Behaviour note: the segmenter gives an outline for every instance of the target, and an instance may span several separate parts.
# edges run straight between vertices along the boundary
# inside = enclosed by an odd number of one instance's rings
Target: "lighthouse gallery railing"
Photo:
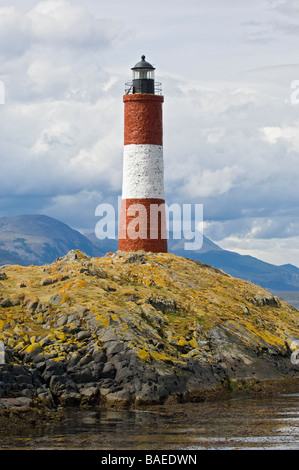
[[[158,82],[156,82],[155,81],[154,86],[155,95],[162,95],[162,83]],[[130,82],[126,82],[125,85],[125,94],[133,94],[133,83],[132,81]]]

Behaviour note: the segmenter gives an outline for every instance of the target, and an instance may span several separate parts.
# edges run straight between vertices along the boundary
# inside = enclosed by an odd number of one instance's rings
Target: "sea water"
[[[9,434],[0,432],[0,449],[19,450],[157,450],[243,450],[247,449],[280,450],[299,450],[299,394],[281,394],[261,397],[243,397],[219,402],[178,405],[174,408],[151,410],[119,411],[94,409],[90,410],[69,410],[65,415],[65,420],[58,425],[51,425],[24,430],[15,429]]]

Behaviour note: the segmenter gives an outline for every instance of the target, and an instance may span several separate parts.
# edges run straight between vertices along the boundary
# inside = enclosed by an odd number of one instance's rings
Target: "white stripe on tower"
[[[163,152],[163,147],[161,146],[148,144],[132,144],[124,146],[123,169],[123,178],[122,195],[123,199],[150,198],[164,199],[164,175]]]

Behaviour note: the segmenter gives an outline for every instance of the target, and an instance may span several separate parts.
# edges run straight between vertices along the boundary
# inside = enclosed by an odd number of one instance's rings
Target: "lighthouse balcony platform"
[[[134,86],[133,81],[131,81],[125,83],[125,94],[136,94],[136,91]],[[154,81],[154,94],[162,96],[162,83]]]

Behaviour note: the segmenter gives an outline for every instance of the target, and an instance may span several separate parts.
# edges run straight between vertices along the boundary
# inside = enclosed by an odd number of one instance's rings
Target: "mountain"
[[[183,237],[179,240],[174,238],[171,233],[168,242],[168,251],[178,256],[184,257],[210,265],[227,273],[235,277],[251,282],[267,289],[273,292],[294,292],[299,291],[299,269],[295,266],[288,264],[281,266],[277,266],[263,261],[248,255],[241,255],[237,253],[223,249],[203,235],[203,242],[202,247],[198,250],[184,250],[184,243],[188,241]],[[98,240],[94,234],[86,234],[86,237],[105,251],[115,251],[119,248],[117,240]]]
[[[280,292],[299,291],[299,269],[296,267],[291,265],[277,266],[260,260],[251,256],[238,254],[234,252],[224,250],[221,252],[212,252],[201,254],[198,259],[203,263],[209,264],[222,270],[235,277],[238,277],[268,289],[268,290]]]
[[[178,256],[183,256],[210,265],[227,273],[234,277],[240,278],[261,286],[269,290],[279,292],[288,291],[299,291],[299,268],[290,264],[279,266],[268,263],[248,255],[241,255],[235,252],[221,249],[220,247],[204,237],[203,247],[199,250],[183,250],[183,239],[180,245],[174,243],[174,240],[169,240],[169,252],[176,254]]]
[[[89,256],[96,257],[102,256],[109,252],[114,252],[118,250],[118,240],[98,240],[93,232],[84,235],[58,220],[42,215],[23,215],[21,216],[0,218],[0,265],[20,265],[27,266],[32,264],[41,265],[52,262],[57,258],[63,256],[68,252],[74,249],[79,249]],[[251,256],[242,255],[223,249],[203,235],[203,246],[198,250],[184,250],[184,243],[189,240],[183,239],[174,239],[171,233],[168,242],[169,252],[179,256],[201,262],[222,270],[234,277],[240,278],[258,285],[272,291],[283,292],[299,291],[299,269],[295,266],[289,264],[278,266],[264,262]]]
[[[90,241],[96,245],[101,247],[106,252],[110,251],[114,252],[118,250],[118,240],[114,239],[110,239],[100,240],[96,237],[95,233],[88,233],[84,235],[90,240]],[[184,253],[188,253],[184,248],[184,244],[187,240],[182,237],[178,237],[177,239],[173,239],[173,234],[168,241],[168,250],[180,256],[187,257]],[[204,253],[212,251],[224,251],[219,246],[203,235],[203,242],[202,247],[198,250],[194,253]],[[190,258],[192,256],[187,256]]]
[[[106,253],[98,246],[89,241],[85,236],[60,221],[44,215],[22,215],[20,216],[0,218],[0,265],[11,264],[17,264],[27,266],[32,264],[39,265],[50,263],[57,258],[64,255],[69,251],[73,249],[80,249],[90,256],[101,256]]]
[[[87,233],[85,234],[84,234],[87,239],[95,245],[101,248],[105,253],[110,252],[114,252],[118,250],[118,240],[116,239],[108,239],[100,240],[96,237],[95,233]]]

